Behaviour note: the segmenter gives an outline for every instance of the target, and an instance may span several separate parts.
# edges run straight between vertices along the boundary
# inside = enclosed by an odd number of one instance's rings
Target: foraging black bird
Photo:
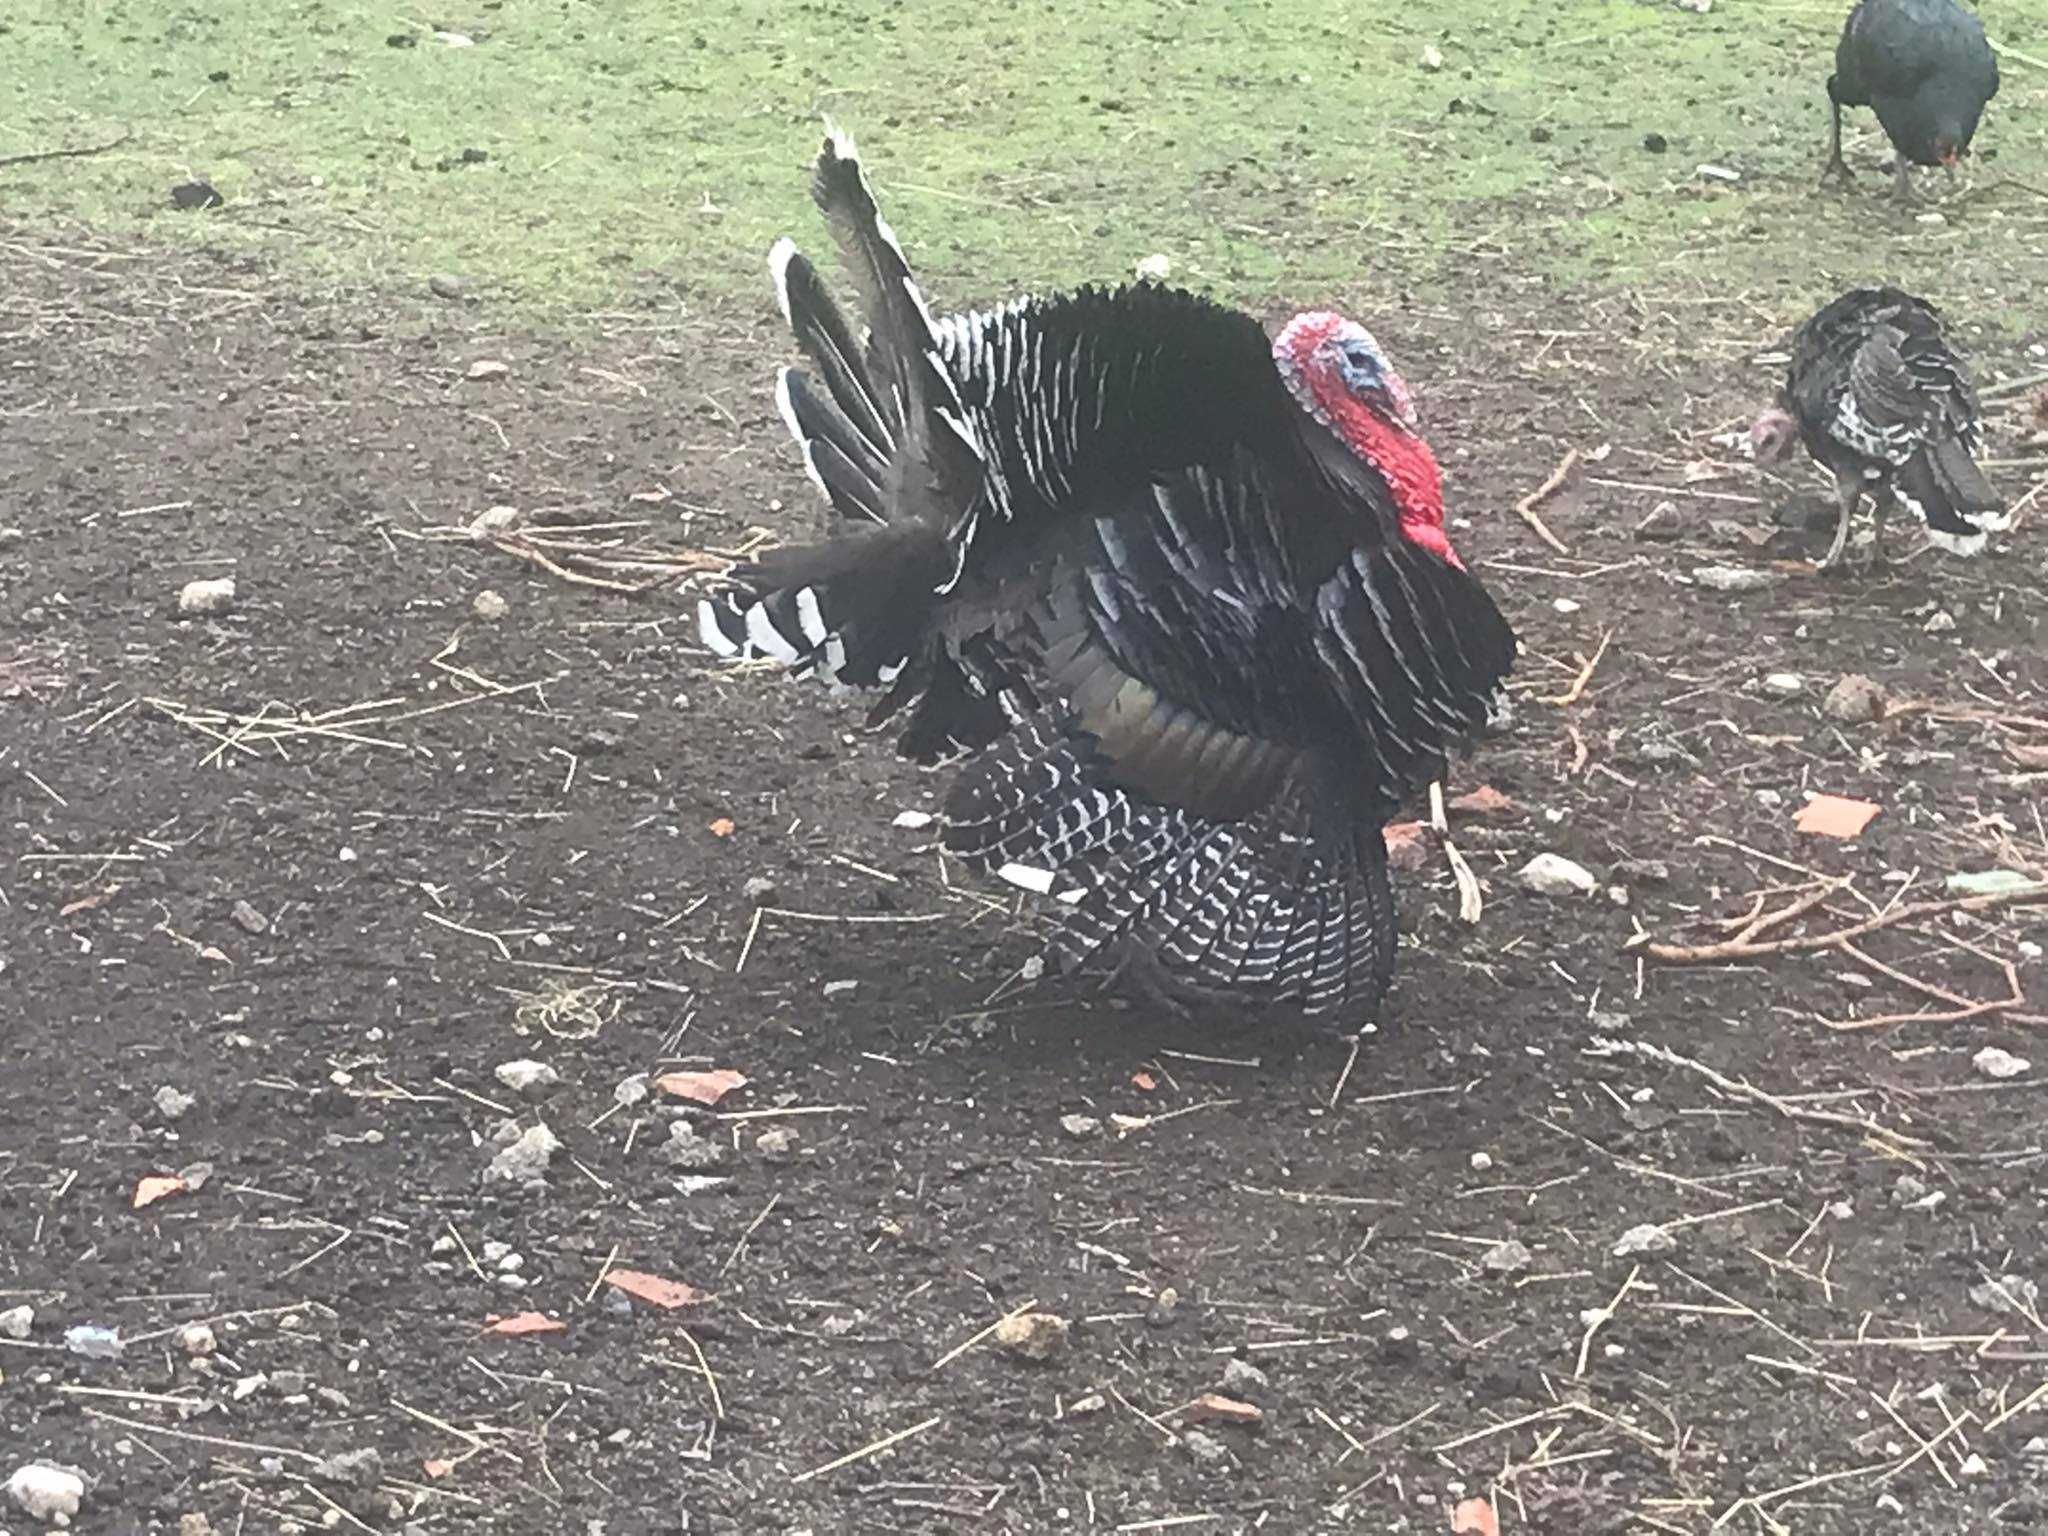
[[[1867,490],[1876,504],[1872,563],[1882,562],[1882,525],[1888,505],[1901,502],[1921,519],[1932,542],[1957,554],[1972,555],[1983,549],[1987,534],[2009,527],[2009,515],[1973,460],[1981,445],[1981,409],[1965,364],[1947,341],[1942,318],[1932,304],[1888,286],[1848,291],[1804,322],[1791,339],[1787,379],[1776,406],[1758,416],[1749,433],[1759,461],[1782,460],[1797,437],[1835,480],[1840,511],[1833,543],[1820,568],[1829,570],[1841,560],[1852,513]]]
[[[843,520],[827,540],[762,556],[699,610],[702,640],[720,655],[763,655],[835,683],[886,689],[871,719],[905,713],[898,750],[921,763],[967,751],[944,806],[944,844],[966,861],[1054,899],[1057,950],[1069,961],[1120,951],[1145,976],[1201,991],[1369,1015],[1390,982],[1396,934],[1382,828],[1400,802],[1442,773],[1444,754],[1485,729],[1514,656],[1513,632],[1445,537],[1440,474],[1402,379],[1366,329],[1331,312],[1299,314],[1271,341],[1252,317],[1155,284],[1018,298],[994,310],[933,317],[876,205],[850,141],[833,133],[818,159],[812,191],[857,284],[869,333],[860,341],[807,260],[785,239],[770,256],[782,306],[816,379],[784,369],[777,401],[814,481]]]
[[[1846,106],[1871,106],[1895,150],[1895,195],[1901,203],[1913,199],[1907,163],[1953,168],[1969,148],[1984,109],[2000,88],[1997,63],[1980,21],[1953,0],[1859,0],[1847,19],[1836,49],[1836,69],[1827,82],[1832,118],[1831,149],[1825,172],[1848,180],[1851,174],[1841,155],[1841,109]]]

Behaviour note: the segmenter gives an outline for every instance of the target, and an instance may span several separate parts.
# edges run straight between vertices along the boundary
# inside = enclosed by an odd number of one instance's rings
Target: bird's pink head
[[[1759,462],[1768,463],[1783,460],[1799,436],[1798,422],[1782,408],[1774,407],[1759,414],[1748,430],[1754,458]]]
[[[1355,455],[1374,469],[1392,493],[1402,536],[1458,568],[1464,567],[1445,534],[1441,470],[1427,442],[1421,437],[1410,391],[1369,330],[1333,312],[1308,312],[1293,317],[1272,344],[1276,368],[1300,407],[1334,433]]]

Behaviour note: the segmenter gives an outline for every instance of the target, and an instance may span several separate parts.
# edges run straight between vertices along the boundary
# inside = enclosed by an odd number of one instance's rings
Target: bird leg
[[[1830,102],[1832,119],[1829,157],[1824,167],[1822,178],[1823,186],[1832,176],[1847,184],[1854,179],[1841,153],[1841,107],[1831,97]]]
[[[1890,563],[1884,547],[1883,537],[1885,520],[1892,503],[1892,498],[1888,490],[1880,489],[1873,494],[1873,535],[1869,564],[1875,570],[1885,569]]]
[[[1225,994],[1195,985],[1171,974],[1152,946],[1136,939],[1125,939],[1099,990],[1122,989],[1131,994],[1134,1001],[1152,1006],[1176,1022],[1190,1022],[1194,1005],[1221,1005],[1230,1001]]]
[[[1836,477],[1836,491],[1839,507],[1837,527],[1828,553],[1817,565],[1817,571],[1825,572],[1839,567],[1847,543],[1852,516],[1861,498],[1861,487],[1854,475],[1841,475]]]
[[[1894,199],[1899,206],[1913,206],[1918,200],[1913,188],[1907,161],[1904,154],[1896,155],[1894,162],[1895,176]]]

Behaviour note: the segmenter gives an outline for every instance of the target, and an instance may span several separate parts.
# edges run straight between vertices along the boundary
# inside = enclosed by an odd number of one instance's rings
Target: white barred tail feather
[[[1370,1013],[1391,981],[1397,927],[1381,832],[1376,824],[1331,814],[1310,783],[1298,780],[1253,818],[1223,821],[1152,803],[1109,784],[1087,760],[1086,736],[1036,715],[967,764],[947,803],[944,844],[958,857],[1037,894],[1053,896],[1054,947],[1070,965],[1133,943],[1146,949],[1170,978],[1198,988],[1222,989],[1241,1001],[1292,1004],[1307,1012]]]

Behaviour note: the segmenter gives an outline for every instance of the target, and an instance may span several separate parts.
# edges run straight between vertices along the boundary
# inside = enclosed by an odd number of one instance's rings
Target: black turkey
[[[1883,520],[1891,503],[1901,503],[1920,518],[1932,543],[1966,556],[1980,552],[1988,534],[2008,527],[2010,518],[1973,460],[1981,444],[1981,412],[1966,367],[1946,339],[1940,314],[1933,306],[1894,287],[1846,292],[1805,321],[1792,336],[1787,379],[1776,406],[1758,416],[1749,433],[1759,461],[1779,461],[1798,439],[1835,480],[1839,507],[1836,535],[1820,569],[1831,569],[1842,559],[1851,518],[1866,490],[1876,502],[1872,562],[1881,563]]]
[[[1913,198],[1907,163],[1954,168],[1970,146],[1985,105],[1996,96],[2000,82],[1997,63],[1980,21],[1952,0],[1859,0],[1847,19],[1836,49],[1836,70],[1827,83],[1832,119],[1831,149],[1826,171],[1847,180],[1850,174],[1841,154],[1841,109],[1845,106],[1871,106],[1895,151],[1895,193],[1900,202]]]
[[[884,689],[871,719],[902,718],[899,750],[920,763],[968,753],[944,805],[944,846],[963,859],[1049,898],[1062,959],[1117,954],[1169,989],[1369,1016],[1390,981],[1396,934],[1382,829],[1393,810],[1489,724],[1515,651],[1512,631],[1445,538],[1438,464],[1419,433],[1408,390],[1367,330],[1333,313],[1299,314],[1272,342],[1253,318],[1154,284],[1019,299],[994,310],[933,317],[874,201],[850,141],[833,133],[819,157],[812,191],[857,286],[868,329],[860,338],[789,241],[770,255],[782,307],[815,374],[781,373],[777,400],[810,474],[842,520],[825,542],[776,551],[732,573],[732,586],[700,607],[701,638],[725,657],[766,656],[836,684]]]

